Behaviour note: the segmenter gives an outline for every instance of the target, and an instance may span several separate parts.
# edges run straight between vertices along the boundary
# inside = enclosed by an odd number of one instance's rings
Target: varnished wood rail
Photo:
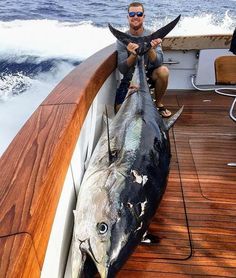
[[[39,277],[43,263],[52,225],[63,184],[78,136],[89,108],[101,86],[116,67],[116,56],[114,44],[100,51],[82,63],[60,82],[51,93],[32,115],[14,139],[1,158],[0,165],[0,277]]]
[[[183,36],[175,36],[164,38],[163,43],[163,49],[166,50],[191,50],[212,49],[229,49],[232,37],[232,35],[228,35],[218,34],[220,35],[215,35]]]

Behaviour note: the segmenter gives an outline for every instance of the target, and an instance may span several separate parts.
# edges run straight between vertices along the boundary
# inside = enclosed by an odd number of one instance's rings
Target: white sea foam
[[[0,22],[0,35],[1,39],[0,52],[0,56],[9,56],[34,55],[46,59],[51,57],[58,58],[56,57],[71,58],[81,60],[86,58],[102,48],[116,41],[115,39],[107,27],[98,27],[93,25],[91,21],[77,23],[59,22],[55,20],[16,20],[9,22]],[[170,34],[171,35],[189,35],[212,34],[233,33],[232,25],[233,19],[226,13],[222,22],[216,22],[212,14],[206,14],[201,17],[182,17],[180,22]],[[154,30],[162,26],[174,18],[166,18],[164,22],[160,23],[158,19],[153,21],[148,27]]]
[[[50,58],[65,58],[82,60],[91,55],[98,50],[116,41],[107,28],[100,28],[92,25],[91,22],[71,23],[63,23],[53,20],[31,20],[25,21],[15,20],[17,21],[5,22],[0,22],[0,35],[1,39],[0,52],[0,56],[12,56],[31,55],[40,57],[45,59]]]
[[[41,73],[33,79],[22,75],[16,75],[12,78],[9,77],[8,82],[9,87],[4,90],[5,94],[0,99],[0,157],[14,137],[33,112],[48,95],[58,82],[67,74],[73,69],[72,65],[65,62],[60,62],[60,64],[52,71],[45,73]],[[23,80],[28,83],[29,87],[23,94],[16,95],[12,95],[10,88],[16,85]]]
[[[21,73],[17,73],[15,74],[6,74],[0,77],[0,101],[5,101],[9,99],[9,97],[19,94],[23,92],[29,88],[31,84],[31,79],[27,76]]]
[[[180,21],[177,25],[167,36],[176,36],[183,35],[187,36],[196,35],[223,34],[232,34],[233,32],[233,28],[236,26],[232,27],[234,22],[232,18],[229,15],[227,11],[222,21],[216,21],[215,17],[211,14],[203,14],[200,18],[199,16],[191,17],[181,17]],[[160,27],[160,21],[159,23],[158,19],[152,23],[151,28],[153,31],[166,24],[172,20],[170,18],[166,18],[162,25]]]

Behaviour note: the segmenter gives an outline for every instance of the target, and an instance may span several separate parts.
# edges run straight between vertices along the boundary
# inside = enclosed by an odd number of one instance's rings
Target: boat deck
[[[233,100],[232,98],[220,96],[212,92],[181,91],[170,91],[165,98],[165,104],[174,111],[184,104],[184,111],[170,133],[172,153],[171,167],[167,189],[164,198],[150,227],[150,232],[158,238],[158,243],[146,244],[141,244],[119,273],[118,277],[202,277],[236,277],[236,167],[228,167],[227,163],[236,161],[236,124],[228,116],[229,108]]]

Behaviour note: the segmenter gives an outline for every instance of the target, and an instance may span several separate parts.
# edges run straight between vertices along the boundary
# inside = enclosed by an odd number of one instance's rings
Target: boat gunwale
[[[0,218],[0,254],[4,254],[0,260],[0,273],[20,278],[26,274],[38,278],[38,270],[42,268],[48,242],[60,195],[77,140],[88,111],[99,90],[105,81],[116,68],[116,54],[114,45],[110,45],[95,54],[80,64],[60,82],[39,107],[35,111],[16,136],[3,154],[0,160],[1,175],[0,180],[0,203],[1,207]],[[35,268],[35,260],[39,265]]]

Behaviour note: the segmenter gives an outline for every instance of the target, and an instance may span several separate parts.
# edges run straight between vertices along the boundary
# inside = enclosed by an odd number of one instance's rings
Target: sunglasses
[[[129,12],[128,15],[129,13],[129,17],[134,17],[136,14],[138,17],[142,17],[143,16],[143,12]]]

